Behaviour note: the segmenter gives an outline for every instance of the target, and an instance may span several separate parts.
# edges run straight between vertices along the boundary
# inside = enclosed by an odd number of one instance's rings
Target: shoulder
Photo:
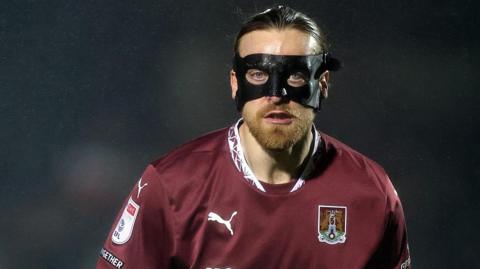
[[[381,191],[385,197],[390,197],[393,193],[396,197],[396,192],[387,173],[383,167],[375,161],[333,137],[323,133],[321,133],[322,140],[324,144],[323,153],[329,156],[336,161],[341,163],[343,169],[354,171],[365,178],[368,179],[369,183],[373,183],[377,189]]]
[[[379,172],[386,173],[382,166],[368,157],[347,145],[333,137],[323,133],[321,133],[322,140],[325,147],[325,151],[335,151],[336,155],[346,158],[356,163],[361,166],[366,165],[370,166]]]
[[[223,128],[203,135],[184,144],[177,147],[150,164],[157,169],[162,171],[187,163],[191,165],[195,164],[200,158],[211,158],[211,156],[217,155],[227,151],[227,128]]]
[[[186,188],[192,188],[202,181],[208,179],[211,171],[215,167],[225,167],[224,163],[229,162],[230,154],[229,155],[227,136],[228,138],[228,127],[208,133],[177,147],[158,159],[150,163],[144,173],[144,177],[159,188],[165,189],[167,191],[171,191]]]

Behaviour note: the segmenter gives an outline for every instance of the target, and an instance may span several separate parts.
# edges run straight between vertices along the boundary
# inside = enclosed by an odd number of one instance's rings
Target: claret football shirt
[[[313,130],[315,138],[304,170],[300,177],[286,184],[267,184],[255,177],[244,158],[238,131],[241,120],[231,127],[213,132],[181,146],[149,165],[126,199],[100,252],[97,269],[121,268],[128,269],[179,268],[221,269],[317,268],[326,269],[394,268],[403,269],[410,268],[410,261],[403,210],[396,192],[384,170],[376,163],[331,137]]]

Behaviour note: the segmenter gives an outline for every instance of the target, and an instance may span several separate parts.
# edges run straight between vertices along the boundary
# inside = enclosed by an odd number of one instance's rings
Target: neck
[[[313,138],[312,132],[308,131],[302,139],[289,148],[281,150],[273,150],[265,148],[255,139],[246,125],[247,124],[242,124],[239,129],[239,133],[242,147],[244,152],[244,156],[252,171],[260,181],[272,184],[278,184],[287,183],[299,177],[309,153]]]

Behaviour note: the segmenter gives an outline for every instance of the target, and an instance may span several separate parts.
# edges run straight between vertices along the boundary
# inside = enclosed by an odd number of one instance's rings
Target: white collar
[[[247,162],[244,155],[240,140],[239,130],[239,126],[243,123],[243,118],[240,118],[236,123],[229,128],[228,135],[228,142],[232,159],[237,169],[243,174],[245,179],[259,190],[263,192],[267,192],[266,191],[261,182],[254,174]],[[312,127],[312,131],[314,134],[314,146],[313,150],[310,155],[306,166],[290,192],[293,192],[301,188],[305,183],[305,179],[312,171],[314,167],[314,159],[313,157],[319,148],[321,137],[319,133],[313,125]]]

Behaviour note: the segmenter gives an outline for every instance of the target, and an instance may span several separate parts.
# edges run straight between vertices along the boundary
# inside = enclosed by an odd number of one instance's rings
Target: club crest
[[[116,226],[111,238],[113,243],[119,244],[123,244],[127,242],[130,238],[132,233],[135,222],[136,217],[137,217],[140,206],[133,201],[131,197],[125,207],[121,217]]]
[[[347,207],[343,206],[332,206],[318,205],[318,237],[319,241],[329,244],[334,244],[343,243],[346,241],[347,225]]]

